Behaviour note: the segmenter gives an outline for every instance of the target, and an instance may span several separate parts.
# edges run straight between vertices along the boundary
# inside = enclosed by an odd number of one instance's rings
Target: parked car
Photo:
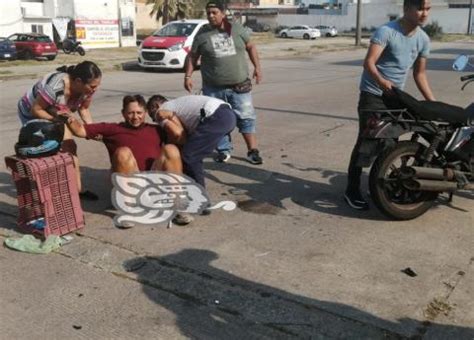
[[[280,37],[285,38],[291,37],[292,38],[314,39],[315,39],[321,36],[321,32],[317,29],[312,28],[306,25],[298,25],[300,26],[295,26],[281,30],[279,34]]]
[[[15,45],[12,41],[5,37],[0,37],[0,59],[12,60],[16,59],[17,55],[17,53]]]
[[[167,24],[157,31],[151,36],[142,41],[138,53],[138,62],[140,66],[144,68],[181,69],[184,67],[185,60],[191,48],[194,38],[201,27],[209,22],[206,20],[180,20],[171,22]]]
[[[319,25],[320,26],[315,26],[312,28],[319,29],[321,33],[321,35],[328,37],[334,37],[338,35],[338,32],[335,26],[331,26]]]
[[[18,57],[26,59],[40,58],[44,57],[50,60],[54,60],[56,57],[58,52],[56,44],[46,35],[42,34],[34,33],[17,33],[8,37],[8,39],[14,42],[16,47]]]

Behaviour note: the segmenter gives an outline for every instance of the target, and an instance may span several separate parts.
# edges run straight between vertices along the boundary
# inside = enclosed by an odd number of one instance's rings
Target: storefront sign
[[[75,20],[76,32],[76,39],[81,41],[84,46],[97,47],[114,47],[119,46],[119,33],[118,20]]]

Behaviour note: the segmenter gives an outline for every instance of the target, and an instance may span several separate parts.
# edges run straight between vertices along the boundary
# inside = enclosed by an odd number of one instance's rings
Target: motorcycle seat
[[[425,120],[446,122],[454,124],[470,125],[470,121],[474,120],[473,113],[469,113],[468,111],[461,107],[437,101],[420,101],[400,89],[394,88],[394,92],[396,93],[398,99],[402,105],[406,107],[409,112]]]

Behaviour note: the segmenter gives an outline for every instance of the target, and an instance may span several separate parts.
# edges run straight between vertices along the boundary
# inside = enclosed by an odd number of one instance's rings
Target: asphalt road
[[[217,211],[207,217],[198,217],[191,227],[167,229],[162,225],[120,230],[113,227],[110,207],[106,148],[92,141],[80,141],[79,150],[85,186],[98,192],[102,199],[97,203],[84,202],[87,227],[57,253],[43,256],[18,253],[4,248],[0,250],[1,289],[0,294],[0,338],[13,339],[39,338],[115,339],[146,338],[172,339],[183,338],[211,339],[296,338],[326,339],[341,338],[374,339],[388,338],[474,339],[474,275],[473,196],[466,193],[456,196],[451,205],[442,197],[435,208],[416,220],[405,222],[389,221],[373,208],[368,212],[357,212],[348,208],[342,200],[348,162],[357,131],[356,105],[363,50],[322,53],[315,56],[270,58],[263,61],[264,83],[254,87],[254,101],[259,114],[258,128],[260,149],[265,162],[263,166],[252,166],[244,161],[245,152],[242,137],[234,135],[236,150],[230,163],[222,165],[207,159],[209,193],[213,201],[230,200],[238,202],[239,208],[231,212]],[[171,97],[184,95],[182,73],[119,71],[106,73],[92,108],[95,121],[120,121],[121,98],[127,94],[140,93],[147,96],[158,93]],[[465,107],[472,102],[474,87],[460,91],[459,75],[449,69],[456,54],[473,51],[469,43],[434,44],[429,66],[429,77],[437,99]],[[19,126],[16,114],[16,101],[32,83],[31,78],[0,82],[1,157],[12,154]],[[14,234],[16,209],[15,194],[8,171],[2,163],[0,170],[0,239]],[[400,271],[410,267],[418,275],[412,278]],[[417,94],[411,80],[407,91]],[[195,86],[199,89],[199,75],[194,75]]]

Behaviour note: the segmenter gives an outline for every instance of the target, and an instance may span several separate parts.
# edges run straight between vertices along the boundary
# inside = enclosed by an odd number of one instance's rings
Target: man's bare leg
[[[159,159],[155,160],[151,170],[164,171],[179,174],[183,174],[183,168],[180,151],[176,145],[172,144],[166,144],[162,149],[161,155]]]
[[[139,171],[137,163],[135,158],[130,148],[126,147],[119,147],[115,152],[112,157],[112,172],[115,172],[123,174],[131,174]]]

